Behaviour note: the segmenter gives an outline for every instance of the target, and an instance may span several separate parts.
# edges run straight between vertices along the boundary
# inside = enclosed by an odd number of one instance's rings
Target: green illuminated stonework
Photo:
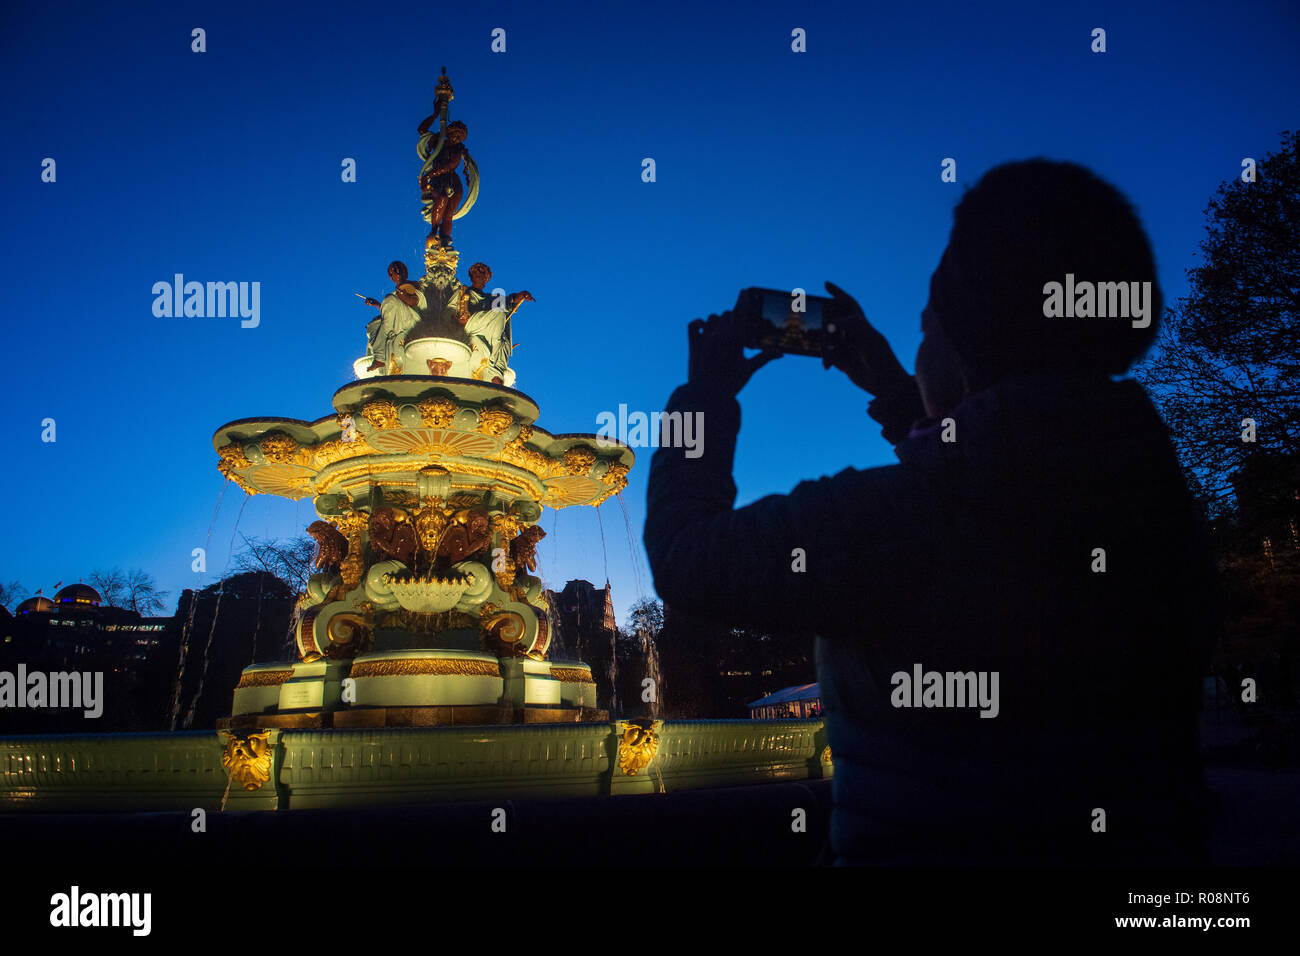
[[[749,721],[589,722],[563,725],[343,730],[269,730],[262,759],[269,773],[262,783],[222,762],[240,735],[214,732],[0,738],[0,808],[6,811],[53,812],[149,812],[175,810],[253,810],[356,807],[503,798],[585,796],[664,792],[830,777],[833,769],[820,720]]]

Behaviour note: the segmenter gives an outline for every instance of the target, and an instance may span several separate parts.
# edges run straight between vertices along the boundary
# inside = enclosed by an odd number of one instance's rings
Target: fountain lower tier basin
[[[150,734],[59,735],[0,738],[0,810],[11,812],[157,812],[175,810],[252,810],[354,807],[537,797],[571,797],[663,792],[831,777],[832,768],[822,720],[661,721],[645,719],[578,724],[456,726],[452,727],[178,732]]]
[[[499,658],[490,654],[466,650],[426,649],[378,650],[355,658],[257,664],[245,669],[235,690],[231,716],[218,722],[220,730],[254,730],[271,728],[394,727],[484,724],[608,722],[608,712],[597,709],[596,686],[588,665],[577,661],[550,661],[516,657]]]

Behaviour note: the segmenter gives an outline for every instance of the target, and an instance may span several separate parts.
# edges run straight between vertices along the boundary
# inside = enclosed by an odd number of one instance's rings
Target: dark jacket
[[[659,596],[686,613],[734,624],[816,634],[817,667],[835,770],[831,844],[838,861],[869,863],[1188,863],[1204,852],[1195,715],[1215,612],[1213,564],[1204,530],[1160,418],[1136,382],[1039,376],[1010,380],[970,396],[951,413],[955,442],[933,427],[897,442],[898,465],[840,472],[735,510],[731,463],[740,420],[737,400],[697,383],[676,390],[666,411],[704,412],[704,455],[688,459],[681,449],[660,448],[650,465],[645,543]],[[912,675],[917,664],[925,672],[998,674],[998,716],[982,718],[978,707],[899,707],[897,673]],[[779,456],[782,422],[765,423],[754,436]],[[858,441],[859,430],[848,423],[842,440]],[[806,555],[806,570],[794,570],[798,548]]]

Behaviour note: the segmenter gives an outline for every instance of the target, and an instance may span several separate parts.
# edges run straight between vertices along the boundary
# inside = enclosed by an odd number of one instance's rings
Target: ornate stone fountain
[[[537,426],[538,405],[513,385],[511,320],[530,295],[486,288],[491,271],[471,265],[469,286],[456,279],[459,255],[451,246],[451,225],[478,197],[478,171],[463,144],[466,130],[446,117],[452,91],[444,74],[432,114],[420,127],[421,187],[429,230],[423,279],[411,283],[401,269],[389,269],[395,292],[367,303],[381,311],[367,329],[368,353],[354,364],[358,379],[334,392],[332,413],[311,422],[276,417],[241,419],[220,427],[213,438],[221,472],[247,492],[313,500],[319,518],[306,529],[319,542],[317,568],[299,602],[296,661],[256,664],[242,672],[231,713],[218,731],[0,737],[0,810],[25,813],[180,812],[189,823],[194,810],[288,810],[659,792],[824,777],[834,771],[820,720],[612,721],[598,707],[589,667],[581,662],[549,660],[550,629],[535,560],[543,508],[599,504],[626,486],[632,451],[590,434],[552,434]],[[468,190],[454,173],[463,163]]]
[[[370,350],[353,364],[359,380],[335,391],[332,414],[311,422],[281,418],[245,418],[220,427],[213,438],[221,472],[247,492],[312,499],[320,519],[307,529],[319,543],[317,567],[299,603],[296,662],[254,665],[243,671],[227,728],[416,726],[433,724],[601,720],[589,667],[578,661],[548,661],[550,632],[541,581],[534,573],[543,507],[596,506],[625,487],[634,456],[630,449],[589,434],[552,434],[537,426],[538,405],[513,385],[511,319],[529,294],[486,289],[491,272],[480,262],[470,268],[470,285],[455,278],[460,254],[451,245],[451,222],[469,209],[478,194],[478,171],[464,146],[464,124],[447,122],[452,89],[444,71],[432,115],[420,125],[424,214],[429,225],[423,279],[411,283],[401,262],[389,267],[396,289],[382,300],[365,299],[381,313],[367,328]],[[463,162],[471,185],[465,193],[454,170]]]

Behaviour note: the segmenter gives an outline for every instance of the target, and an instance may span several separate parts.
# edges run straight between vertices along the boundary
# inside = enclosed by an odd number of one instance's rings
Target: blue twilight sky
[[[71,4],[6,3],[0,21],[4,145],[1,172],[7,437],[0,474],[0,579],[47,589],[111,566],[147,568],[171,594],[196,583],[190,549],[209,543],[208,584],[224,570],[234,533],[288,537],[315,518],[310,504],[245,494],[218,474],[210,437],[220,424],[248,416],[322,417],[364,346],[363,324],[374,314],[351,294],[386,291],[385,264],[400,257],[422,273],[415,125],[429,112],[440,65],[446,64],[484,185],[477,207],[454,228],[463,264],[486,260],[498,285],[535,293],[516,321],[518,386],[538,401],[550,432],[595,431],[600,411],[657,410],[684,376],[687,321],[731,306],[742,286],[820,289],[828,277],[856,295],[911,369],[922,305],[962,190],[998,162],[1040,155],[1085,163],[1131,196],[1151,233],[1167,300],[1185,294],[1209,196],[1242,162],[1275,149],[1300,104],[1299,16],[1295,3],[897,3],[595,4],[263,3]],[[741,395],[745,418],[736,467],[740,504],[793,487],[799,480],[893,460],[864,411],[868,398],[814,359],[787,357],[763,370]],[[624,503],[545,514],[541,570],[554,587],[573,577],[612,581],[620,623],[636,596],[653,592],[640,541],[649,450],[640,448]],[[236,319],[154,318],[152,286],[178,272],[193,280],[261,282],[261,325],[245,330]],[[957,159],[958,184],[940,182],[942,158]],[[1090,53],[1092,28],[1107,29],[1107,53]],[[191,53],[192,28],[206,29],[207,53]],[[356,158],[357,183],[340,181],[343,158]],[[807,30],[807,53],[791,52],[793,28]],[[41,182],[43,158],[57,160],[57,182]],[[56,419],[57,442],[41,442],[42,419]],[[490,51],[495,27],[506,29],[506,53]],[[641,181],[643,158],[656,160],[657,182]]]

